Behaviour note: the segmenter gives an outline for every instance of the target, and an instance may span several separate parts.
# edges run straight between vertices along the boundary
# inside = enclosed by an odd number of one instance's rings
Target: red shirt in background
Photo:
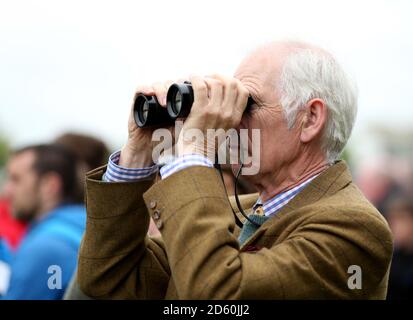
[[[9,245],[13,249],[17,248],[20,242],[26,231],[26,225],[18,221],[12,217],[8,201],[0,198],[0,238],[3,238]]]

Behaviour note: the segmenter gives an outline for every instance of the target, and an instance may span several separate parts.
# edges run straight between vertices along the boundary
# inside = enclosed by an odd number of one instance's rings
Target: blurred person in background
[[[402,189],[394,177],[393,170],[390,164],[391,163],[389,159],[385,157],[378,157],[371,159],[367,159],[360,164],[357,171],[358,171],[356,183],[366,197],[378,210],[382,214],[386,217],[386,208],[390,200],[396,195],[400,193]]]
[[[18,221],[12,217],[10,210],[10,206],[9,202],[5,199],[0,190],[0,239],[4,240],[10,248],[11,250],[15,250],[19,243],[25,232],[26,227],[24,223]],[[6,165],[10,150],[8,141],[4,138],[0,131],[0,187],[3,181],[3,176],[4,166]]]
[[[78,164],[77,167],[78,191],[77,199],[81,202],[83,202],[84,196],[84,190],[85,176],[87,172],[95,168],[103,165],[107,162],[110,152],[104,141],[92,136],[84,134],[72,132],[67,132],[57,137],[54,141],[55,144],[61,145],[71,150],[76,155]],[[83,294],[79,289],[75,282],[76,276],[76,271],[75,271],[69,284],[65,292],[64,297],[65,299],[78,300],[85,300],[90,298]]]
[[[10,201],[13,215],[18,219],[28,223],[28,231],[11,262],[11,277],[9,287],[5,299],[61,299],[71,277],[76,267],[78,250],[81,238],[85,228],[85,208],[78,200],[77,165],[76,156],[65,147],[53,144],[26,147],[14,152],[11,156],[7,165],[7,177],[4,189],[4,194]]]
[[[84,199],[84,188],[85,176],[88,171],[106,164],[108,158],[110,154],[110,152],[104,141],[89,135],[71,132],[67,132],[57,137],[54,141],[54,143],[64,146],[72,151],[76,156],[78,160],[77,172],[78,180],[78,189],[79,193],[77,198],[82,203]]]
[[[79,193],[77,197],[79,201],[83,202],[84,196],[84,188],[85,176],[88,171],[106,164],[109,156],[110,152],[104,141],[92,136],[84,134],[72,132],[67,132],[57,137],[54,141],[54,143],[61,145],[71,150],[76,155],[78,162],[77,170],[78,176],[78,189]],[[76,271],[71,280],[65,293],[64,298],[70,300],[85,300],[90,298],[81,292],[76,283]],[[149,231],[148,233],[152,236],[159,235],[159,232],[155,224],[151,220]]]
[[[0,238],[3,238],[7,243],[11,250],[16,250],[26,231],[27,226],[25,222],[15,219],[12,215],[10,209],[10,205],[9,201],[3,198],[3,195],[0,195]]]
[[[389,280],[389,286],[387,299],[413,299],[413,201],[411,197],[403,196],[398,196],[389,202],[386,214],[393,234],[395,247],[393,257]]]
[[[10,275],[10,268],[9,264],[11,259],[9,249],[5,241],[0,236],[0,297],[1,297],[6,293],[9,281]]]

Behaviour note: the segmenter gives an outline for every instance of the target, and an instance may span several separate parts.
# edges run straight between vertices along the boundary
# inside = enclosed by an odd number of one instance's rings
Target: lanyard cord
[[[238,208],[240,213],[244,216],[244,218],[254,225],[258,227],[260,226],[259,224],[249,218],[242,208],[238,195],[237,190],[238,181],[241,173],[241,171],[244,165],[242,162],[241,165],[237,173],[234,177],[234,194],[236,202]],[[221,166],[218,162],[218,157],[216,153],[215,158],[215,166],[218,170],[220,174],[222,182],[224,183],[224,187],[228,195],[227,189],[226,189],[224,180]],[[241,228],[243,227],[243,224],[231,206],[235,220],[236,224]]]
[[[234,179],[234,190],[235,198],[237,205],[238,208],[241,214],[251,223],[257,227],[261,226],[260,225],[249,218],[242,208],[241,203],[240,203],[237,191],[238,180],[240,176],[242,169],[244,165],[242,162],[241,165]],[[235,215],[235,212],[234,213]]]

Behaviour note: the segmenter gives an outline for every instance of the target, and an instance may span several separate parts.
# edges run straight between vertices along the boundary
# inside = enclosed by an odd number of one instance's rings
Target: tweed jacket
[[[91,297],[101,299],[385,299],[393,247],[391,234],[385,219],[365,198],[352,181],[351,175],[345,162],[339,161],[324,171],[274,216],[269,219],[240,247],[237,237],[240,230],[236,225],[232,210],[233,200],[228,198],[218,172],[213,168],[196,166],[182,170],[163,180],[152,178],[143,181],[122,183],[109,183],[101,181],[105,166],[88,173],[86,185],[87,227],[81,246],[78,264],[78,283],[82,291]],[[160,230],[162,237],[150,238],[147,234],[150,216],[154,219]],[[241,202],[244,208],[251,208],[259,194],[242,196]],[[357,270],[359,283],[354,286],[354,275]]]

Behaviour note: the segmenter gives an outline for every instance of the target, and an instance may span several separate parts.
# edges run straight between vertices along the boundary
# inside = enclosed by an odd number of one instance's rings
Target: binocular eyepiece
[[[194,96],[192,86],[190,82],[184,82],[184,84],[172,84],[168,90],[167,95],[167,107],[165,108],[160,105],[155,96],[148,96],[140,93],[136,98],[134,104],[134,118],[137,126],[141,128],[150,127],[160,127],[174,124],[175,120],[178,118],[184,118],[189,115],[194,100]],[[246,108],[246,112],[254,102],[250,96]]]

